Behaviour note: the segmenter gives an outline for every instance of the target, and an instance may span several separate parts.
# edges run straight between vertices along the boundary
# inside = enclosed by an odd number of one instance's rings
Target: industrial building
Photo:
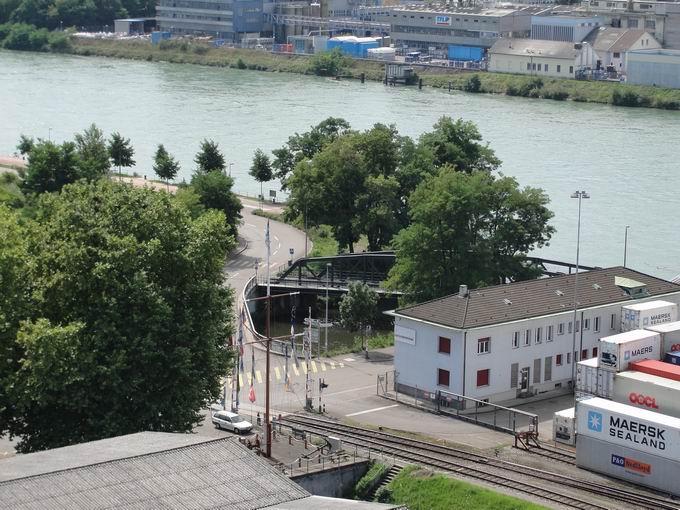
[[[647,31],[640,29],[630,29],[607,27],[604,26],[592,31],[593,32],[584,40],[593,47],[595,60],[594,68],[598,69],[603,68],[612,67],[618,72],[625,72],[627,68],[627,56],[629,52],[644,49],[657,49],[661,48],[661,44]]]
[[[568,16],[562,15],[542,15],[540,16],[533,16],[531,22],[531,38],[536,39],[577,43],[581,42],[596,28],[602,24],[601,18],[597,17]]]
[[[680,50],[660,49],[651,49],[649,50],[639,50],[630,52],[627,57],[627,82],[636,85],[647,85],[672,88],[680,88]]]
[[[522,39],[499,39],[489,51],[489,71],[494,72],[509,73],[568,78],[574,78],[578,71],[591,66],[594,61],[593,49],[590,45],[578,43],[546,40]]]
[[[500,37],[529,37],[531,29],[531,16],[544,8],[528,6],[517,8],[460,8],[447,4],[433,4],[429,5],[415,5],[394,7],[389,18],[391,36],[396,46],[405,49],[448,53],[451,46],[461,46],[485,49],[491,47]]]
[[[394,362],[399,391],[409,393],[419,389],[428,392],[445,391],[486,401],[510,403],[542,393],[571,389],[575,362],[597,356],[599,339],[620,332],[622,306],[657,299],[680,304],[680,286],[621,266],[578,273],[577,323],[573,325],[575,275],[566,275],[471,290],[462,286],[459,293],[390,312],[394,316],[395,332],[395,357]],[[574,326],[576,331],[575,349],[571,350]]]
[[[259,36],[264,29],[264,0],[213,0],[209,1],[193,0],[161,0],[156,8],[159,30],[178,35],[210,36],[233,41],[239,41],[246,36],[250,35]]]

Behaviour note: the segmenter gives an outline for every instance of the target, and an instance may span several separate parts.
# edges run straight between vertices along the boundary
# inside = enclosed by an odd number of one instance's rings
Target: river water
[[[189,178],[193,168],[193,158],[203,137],[218,141],[230,163],[238,192],[256,194],[260,186],[247,175],[252,153],[259,147],[267,151],[279,147],[293,131],[303,131],[331,115],[345,117],[355,128],[364,129],[377,122],[396,124],[401,133],[415,137],[428,130],[442,114],[474,121],[503,162],[502,173],[516,177],[521,184],[542,187],[549,194],[557,231],[550,245],[537,252],[542,256],[562,260],[575,260],[577,202],[568,196],[576,189],[588,190],[592,198],[583,203],[581,238],[581,264],[608,265],[622,264],[625,225],[629,225],[628,266],[646,273],[669,278],[679,274],[678,217],[680,113],[675,112],[438,91],[331,80],[306,76],[109,59],[0,51],[0,154],[11,154],[21,133],[61,141],[95,121],[107,134],[116,130],[131,138],[136,150],[137,172],[152,177],[151,160],[155,145],[162,142],[183,166],[180,177]]]

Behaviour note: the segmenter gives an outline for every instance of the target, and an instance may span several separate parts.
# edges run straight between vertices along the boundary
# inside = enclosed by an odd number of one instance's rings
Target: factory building
[[[544,393],[572,389],[574,362],[598,356],[598,340],[621,331],[621,306],[660,299],[680,304],[680,286],[621,266],[579,273],[576,323],[574,324],[574,295],[575,275],[566,275],[471,290],[462,285],[460,293],[393,311],[395,332],[395,371],[400,392],[411,393],[417,389],[428,392],[445,391],[491,402],[516,403],[522,399]],[[576,332],[575,349],[572,349],[574,327]]]

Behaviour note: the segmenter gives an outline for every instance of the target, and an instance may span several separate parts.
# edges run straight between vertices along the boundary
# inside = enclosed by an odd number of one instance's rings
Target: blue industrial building
[[[340,36],[328,40],[326,47],[329,51],[335,48],[339,48],[343,54],[356,58],[366,58],[367,56],[368,49],[377,48],[381,46],[379,40],[375,38],[365,37],[362,38],[354,36]]]

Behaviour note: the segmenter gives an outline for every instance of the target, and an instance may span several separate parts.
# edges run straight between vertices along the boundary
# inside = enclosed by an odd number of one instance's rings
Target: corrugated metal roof
[[[573,310],[574,284],[575,276],[572,274],[471,290],[466,298],[455,294],[412,306],[396,310],[397,315],[426,321],[458,329],[469,329],[558,313]],[[578,294],[578,305],[580,309],[634,300],[625,291],[615,285],[615,276],[621,276],[634,279],[646,285],[650,296],[659,296],[680,291],[679,285],[620,266],[579,273]]]
[[[309,493],[238,442],[234,436],[223,439],[208,441],[146,454],[124,458],[0,482],[0,509],[24,510],[33,509],[150,509],[169,508],[202,510],[213,509],[247,510],[266,507],[308,497]],[[61,455],[71,447],[61,448]],[[6,461],[0,461],[0,471]]]

